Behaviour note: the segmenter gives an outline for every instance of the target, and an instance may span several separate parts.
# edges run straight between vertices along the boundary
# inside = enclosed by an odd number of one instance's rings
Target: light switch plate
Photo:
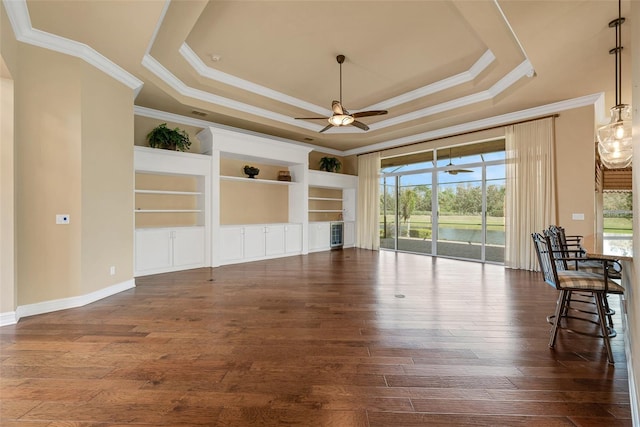
[[[57,214],[56,217],[56,224],[69,224],[70,222],[70,216],[67,214]]]
[[[584,213],[573,213],[572,215],[572,219],[575,220],[584,220],[585,218]]]

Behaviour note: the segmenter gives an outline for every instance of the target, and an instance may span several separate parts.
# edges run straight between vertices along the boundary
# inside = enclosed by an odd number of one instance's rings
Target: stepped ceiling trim
[[[258,107],[237,101],[188,86],[163,66],[154,58],[148,54],[143,58],[142,65],[168,85],[179,94],[183,96],[214,104],[250,114],[284,123],[311,130],[318,130],[322,127],[310,123],[298,121],[291,117]]]
[[[150,55],[146,54],[143,60],[143,66],[180,94],[191,98],[229,108],[294,126],[316,131],[321,130],[325,125],[318,125],[302,120],[297,120],[288,116],[210,93],[187,85]],[[460,108],[480,102],[490,100],[518,81],[522,77],[533,77],[533,67],[529,61],[525,60],[496,83],[490,89],[439,104],[369,125],[372,132],[377,130],[440,113]],[[326,132],[331,133],[362,133],[359,129],[352,127],[333,127]],[[244,81],[246,85],[245,89],[254,86],[258,88],[269,89]],[[234,78],[235,84],[242,80]],[[332,114],[327,110],[327,114]],[[234,77],[227,74],[228,77]],[[274,93],[278,92],[268,90]]]
[[[604,93],[598,93],[577,98],[561,101],[554,103],[483,119],[413,135],[392,140],[381,143],[370,145],[366,147],[344,151],[344,156],[361,154],[369,152],[379,151],[415,143],[422,142],[469,132],[478,131],[498,126],[505,126],[511,123],[533,119],[547,115],[585,106],[593,105],[598,116],[598,111],[604,104]]]
[[[180,53],[188,63],[200,76],[245,90],[249,92],[300,108],[317,114],[330,116],[333,112],[328,109],[309,103],[299,99],[220,71],[206,65],[198,55],[184,42],[180,48]],[[368,110],[387,109],[466,83],[472,81],[490,65],[496,59],[491,50],[487,50],[469,69],[460,73],[389,99],[385,100],[362,109],[362,111]]]

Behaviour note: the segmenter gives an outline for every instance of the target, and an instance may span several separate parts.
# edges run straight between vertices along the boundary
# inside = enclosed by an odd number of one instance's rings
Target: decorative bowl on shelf
[[[245,165],[243,169],[244,173],[249,176],[248,177],[253,179],[254,178],[259,174],[260,170],[257,168],[252,166],[246,165]]]

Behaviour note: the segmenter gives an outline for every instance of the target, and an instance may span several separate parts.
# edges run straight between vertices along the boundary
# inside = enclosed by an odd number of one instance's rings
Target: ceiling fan
[[[448,169],[443,171],[451,175],[456,175],[459,173],[471,173],[474,171],[466,169],[461,169],[451,168],[453,169]],[[451,154],[451,150],[449,147],[449,161],[448,165],[445,166],[447,167],[453,167]]]
[[[319,131],[321,133],[333,127],[352,125],[366,131],[370,128],[365,124],[357,120],[357,118],[387,114],[388,110],[374,110],[357,112],[352,114],[345,109],[342,104],[342,64],[345,60],[345,55],[338,55],[336,59],[340,67],[340,101],[333,100],[332,107],[333,115],[330,117],[299,117],[295,119],[310,120],[320,119],[329,121],[329,125]]]

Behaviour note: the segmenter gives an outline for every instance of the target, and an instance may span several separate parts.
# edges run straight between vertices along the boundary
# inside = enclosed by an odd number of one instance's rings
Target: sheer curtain
[[[555,146],[554,118],[548,118],[506,127],[506,176],[507,180],[506,191],[506,231],[505,266],[509,268],[533,270],[539,270],[535,250],[532,243],[531,233],[540,232],[556,221],[555,162],[554,150]]]
[[[379,185],[380,153],[373,153],[369,154],[358,156],[358,192],[356,246],[365,249],[378,250],[380,242],[379,235]]]

